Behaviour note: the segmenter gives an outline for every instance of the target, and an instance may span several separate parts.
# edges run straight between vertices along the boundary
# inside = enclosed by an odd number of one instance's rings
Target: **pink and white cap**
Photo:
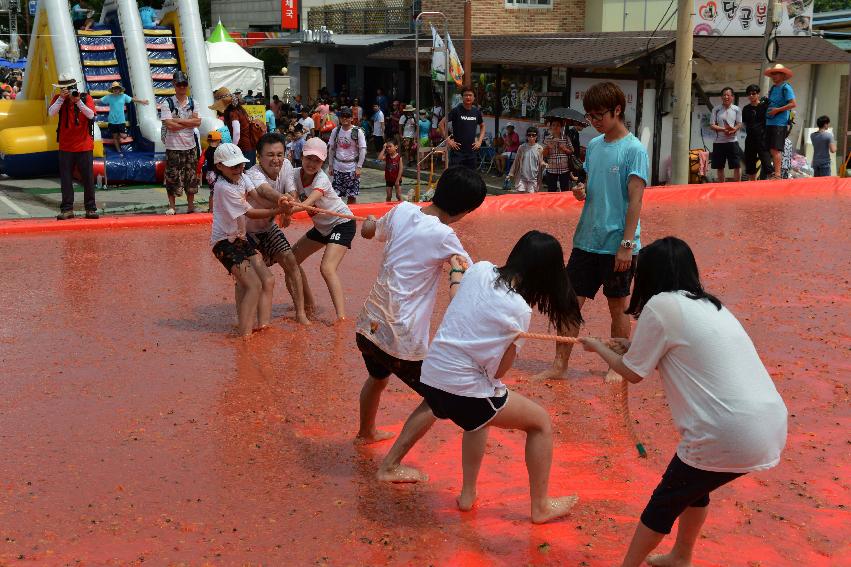
[[[327,157],[327,146],[324,141],[317,137],[312,137],[303,145],[302,155],[305,156],[311,155],[319,158],[324,162]]]

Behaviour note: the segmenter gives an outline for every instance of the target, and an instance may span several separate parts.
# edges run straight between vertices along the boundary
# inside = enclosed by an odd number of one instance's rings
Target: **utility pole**
[[[11,0],[9,4],[9,8],[10,22],[9,26],[10,30],[9,52],[8,57],[10,61],[18,61],[20,54],[18,43],[18,36],[17,17],[19,9],[18,0]]]
[[[763,53],[765,56],[760,68],[760,74],[756,83],[761,85],[761,93],[767,93],[770,86],[770,79],[764,75],[764,72],[771,64],[768,58],[770,54],[772,60],[776,51],[776,43],[773,52],[769,54],[769,45],[772,39],[776,25],[774,21],[775,7],[775,2],[772,0],[768,0],[768,9],[764,37]]]
[[[472,33],[472,0],[465,0],[464,5],[464,60],[463,65],[465,74],[464,85],[468,87],[472,87],[472,71],[471,67],[472,51],[472,43],[471,39]]]
[[[687,184],[689,179],[689,157],[691,125],[692,77],[693,37],[693,0],[678,0],[678,16],[674,74],[674,98],[672,140],[672,184]]]

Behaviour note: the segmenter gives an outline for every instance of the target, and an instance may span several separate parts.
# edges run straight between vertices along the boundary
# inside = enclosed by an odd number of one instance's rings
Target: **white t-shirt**
[[[264,183],[268,184],[276,191],[282,195],[294,191],[293,168],[289,160],[285,159],[276,180],[271,179],[261,167],[259,163],[244,172],[250,180],[255,188]],[[256,233],[263,232],[269,229],[272,223],[272,218],[265,219],[248,219],[246,229],[248,233]],[[269,202],[255,192],[248,196],[248,202],[254,208],[275,208],[278,204]]]
[[[497,275],[494,264],[482,260],[471,266],[462,279],[457,293],[450,303],[422,366],[421,382],[438,389],[461,396],[480,398],[494,396],[506,387],[495,375],[506,351],[513,342],[519,350],[525,340],[517,338],[518,333],[527,331],[530,323],[532,310],[522,297],[502,284],[495,285]]]
[[[385,118],[383,112],[379,111],[375,112],[373,116],[373,135],[376,136],[383,137],[384,133],[384,122]]]
[[[366,154],[366,137],[363,131],[359,129],[356,135],[357,143],[355,144],[352,139],[352,133],[355,127],[346,130],[341,127],[333,130],[328,143],[329,154],[333,153],[334,157],[333,167],[334,171],[346,172],[354,172],[358,166],[362,166],[363,162],[360,157],[362,149],[364,158]]]
[[[678,292],[665,292],[653,296],[643,308],[629,350],[623,358],[624,364],[645,379],[658,367],[674,423],[682,437],[676,453],[683,462],[698,469],[721,472],[745,472],[770,468],[778,464],[787,436],[787,409],[757,353],[751,340],[736,318],[724,307],[719,311],[709,300],[693,300]]]
[[[412,116],[404,115],[400,118],[400,126],[403,130],[403,137],[408,138],[412,138],[416,137],[417,129],[418,125],[417,123],[417,119]]]
[[[165,141],[165,148],[171,150],[182,150],[195,149],[196,145],[195,128],[184,128],[177,131],[167,130]],[[169,106],[168,101],[163,101],[160,112],[161,120],[176,119],[191,119],[194,111],[190,111],[190,99],[188,96],[184,105],[180,104],[175,96],[170,97],[175,107],[176,115],[173,115]]]
[[[380,273],[357,319],[356,330],[386,353],[402,360],[418,361],[424,359],[427,353],[431,318],[435,303],[438,287],[443,280],[443,266],[455,253],[471,261],[452,228],[444,224],[435,216],[424,214],[419,206],[403,201],[377,221],[376,239],[386,243]]]
[[[432,128],[437,129],[439,125],[439,123],[443,116],[444,110],[443,106],[434,106],[432,110],[432,118],[431,120],[432,124]]]
[[[322,195],[313,205],[318,208],[351,215],[351,211],[335,191],[326,173],[321,170],[315,176],[312,183],[305,188],[302,184],[301,174],[302,168],[295,168],[293,174],[293,180],[296,193],[300,201],[304,201],[315,190],[321,191]],[[316,229],[324,236],[328,236],[335,226],[349,221],[349,219],[323,214],[309,213]]]
[[[247,195],[255,186],[248,176],[243,173],[236,184],[232,183],[222,176],[216,181],[214,188],[214,209],[211,233],[211,244],[214,245],[218,242],[226,239],[232,242],[238,237],[242,235],[239,219],[251,208],[247,200]]]
[[[734,127],[738,124],[742,124],[742,111],[737,105],[731,104],[730,107],[725,107],[722,103],[713,108],[712,115],[712,123],[718,126],[725,127]],[[716,131],[716,142],[721,143],[736,142],[736,134],[729,135],[723,132]]]
[[[315,128],[314,120],[309,116],[299,119],[297,123],[302,125],[304,131],[308,134]]]

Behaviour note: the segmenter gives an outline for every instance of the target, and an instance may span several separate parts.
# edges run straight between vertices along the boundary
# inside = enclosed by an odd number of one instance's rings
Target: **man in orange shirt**
[[[94,101],[88,93],[79,92],[76,79],[69,73],[62,73],[54,86],[61,91],[51,99],[48,111],[50,116],[58,116],[57,138],[59,147],[59,164],[62,199],[57,220],[65,220],[74,218],[73,206],[74,202],[73,177],[74,168],[78,170],[84,189],[85,218],[98,219],[93,176],[93,131],[95,111]]]

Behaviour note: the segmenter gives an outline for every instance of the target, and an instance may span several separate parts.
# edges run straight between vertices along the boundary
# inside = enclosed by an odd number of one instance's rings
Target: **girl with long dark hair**
[[[421,383],[424,397],[436,417],[451,420],[465,430],[462,447],[463,487],[457,502],[462,511],[471,510],[476,499],[476,483],[487,440],[487,426],[526,431],[526,462],[529,475],[532,522],[541,523],[566,515],[577,500],[575,496],[556,498],[548,497],[548,485],[552,454],[552,429],[550,419],[544,408],[516,392],[510,392],[500,380],[510,368],[523,341],[517,336],[528,329],[533,307],[546,315],[551,325],[561,328],[582,323],[578,302],[564,271],[562,248],[554,236],[531,230],[517,242],[503,267],[497,267],[486,261],[476,263],[465,272],[454,257],[449,286],[459,285],[422,366]]]
[[[704,290],[693,253],[685,242],[675,237],[666,237],[641,250],[638,256],[634,287],[627,313],[639,319],[631,342],[622,339],[615,351],[596,339],[580,338],[586,350],[597,352],[613,370],[632,383],[638,383],[658,368],[674,422],[682,438],[674,456],[643,512],[624,561],[623,566],[654,565],[690,565],[696,539],[708,514],[709,493],[748,472],[768,469],[777,465],[786,440],[787,410],[745,330],[717,298]],[[647,556],[671,530],[678,517],[679,525],[676,541],[670,554]]]

